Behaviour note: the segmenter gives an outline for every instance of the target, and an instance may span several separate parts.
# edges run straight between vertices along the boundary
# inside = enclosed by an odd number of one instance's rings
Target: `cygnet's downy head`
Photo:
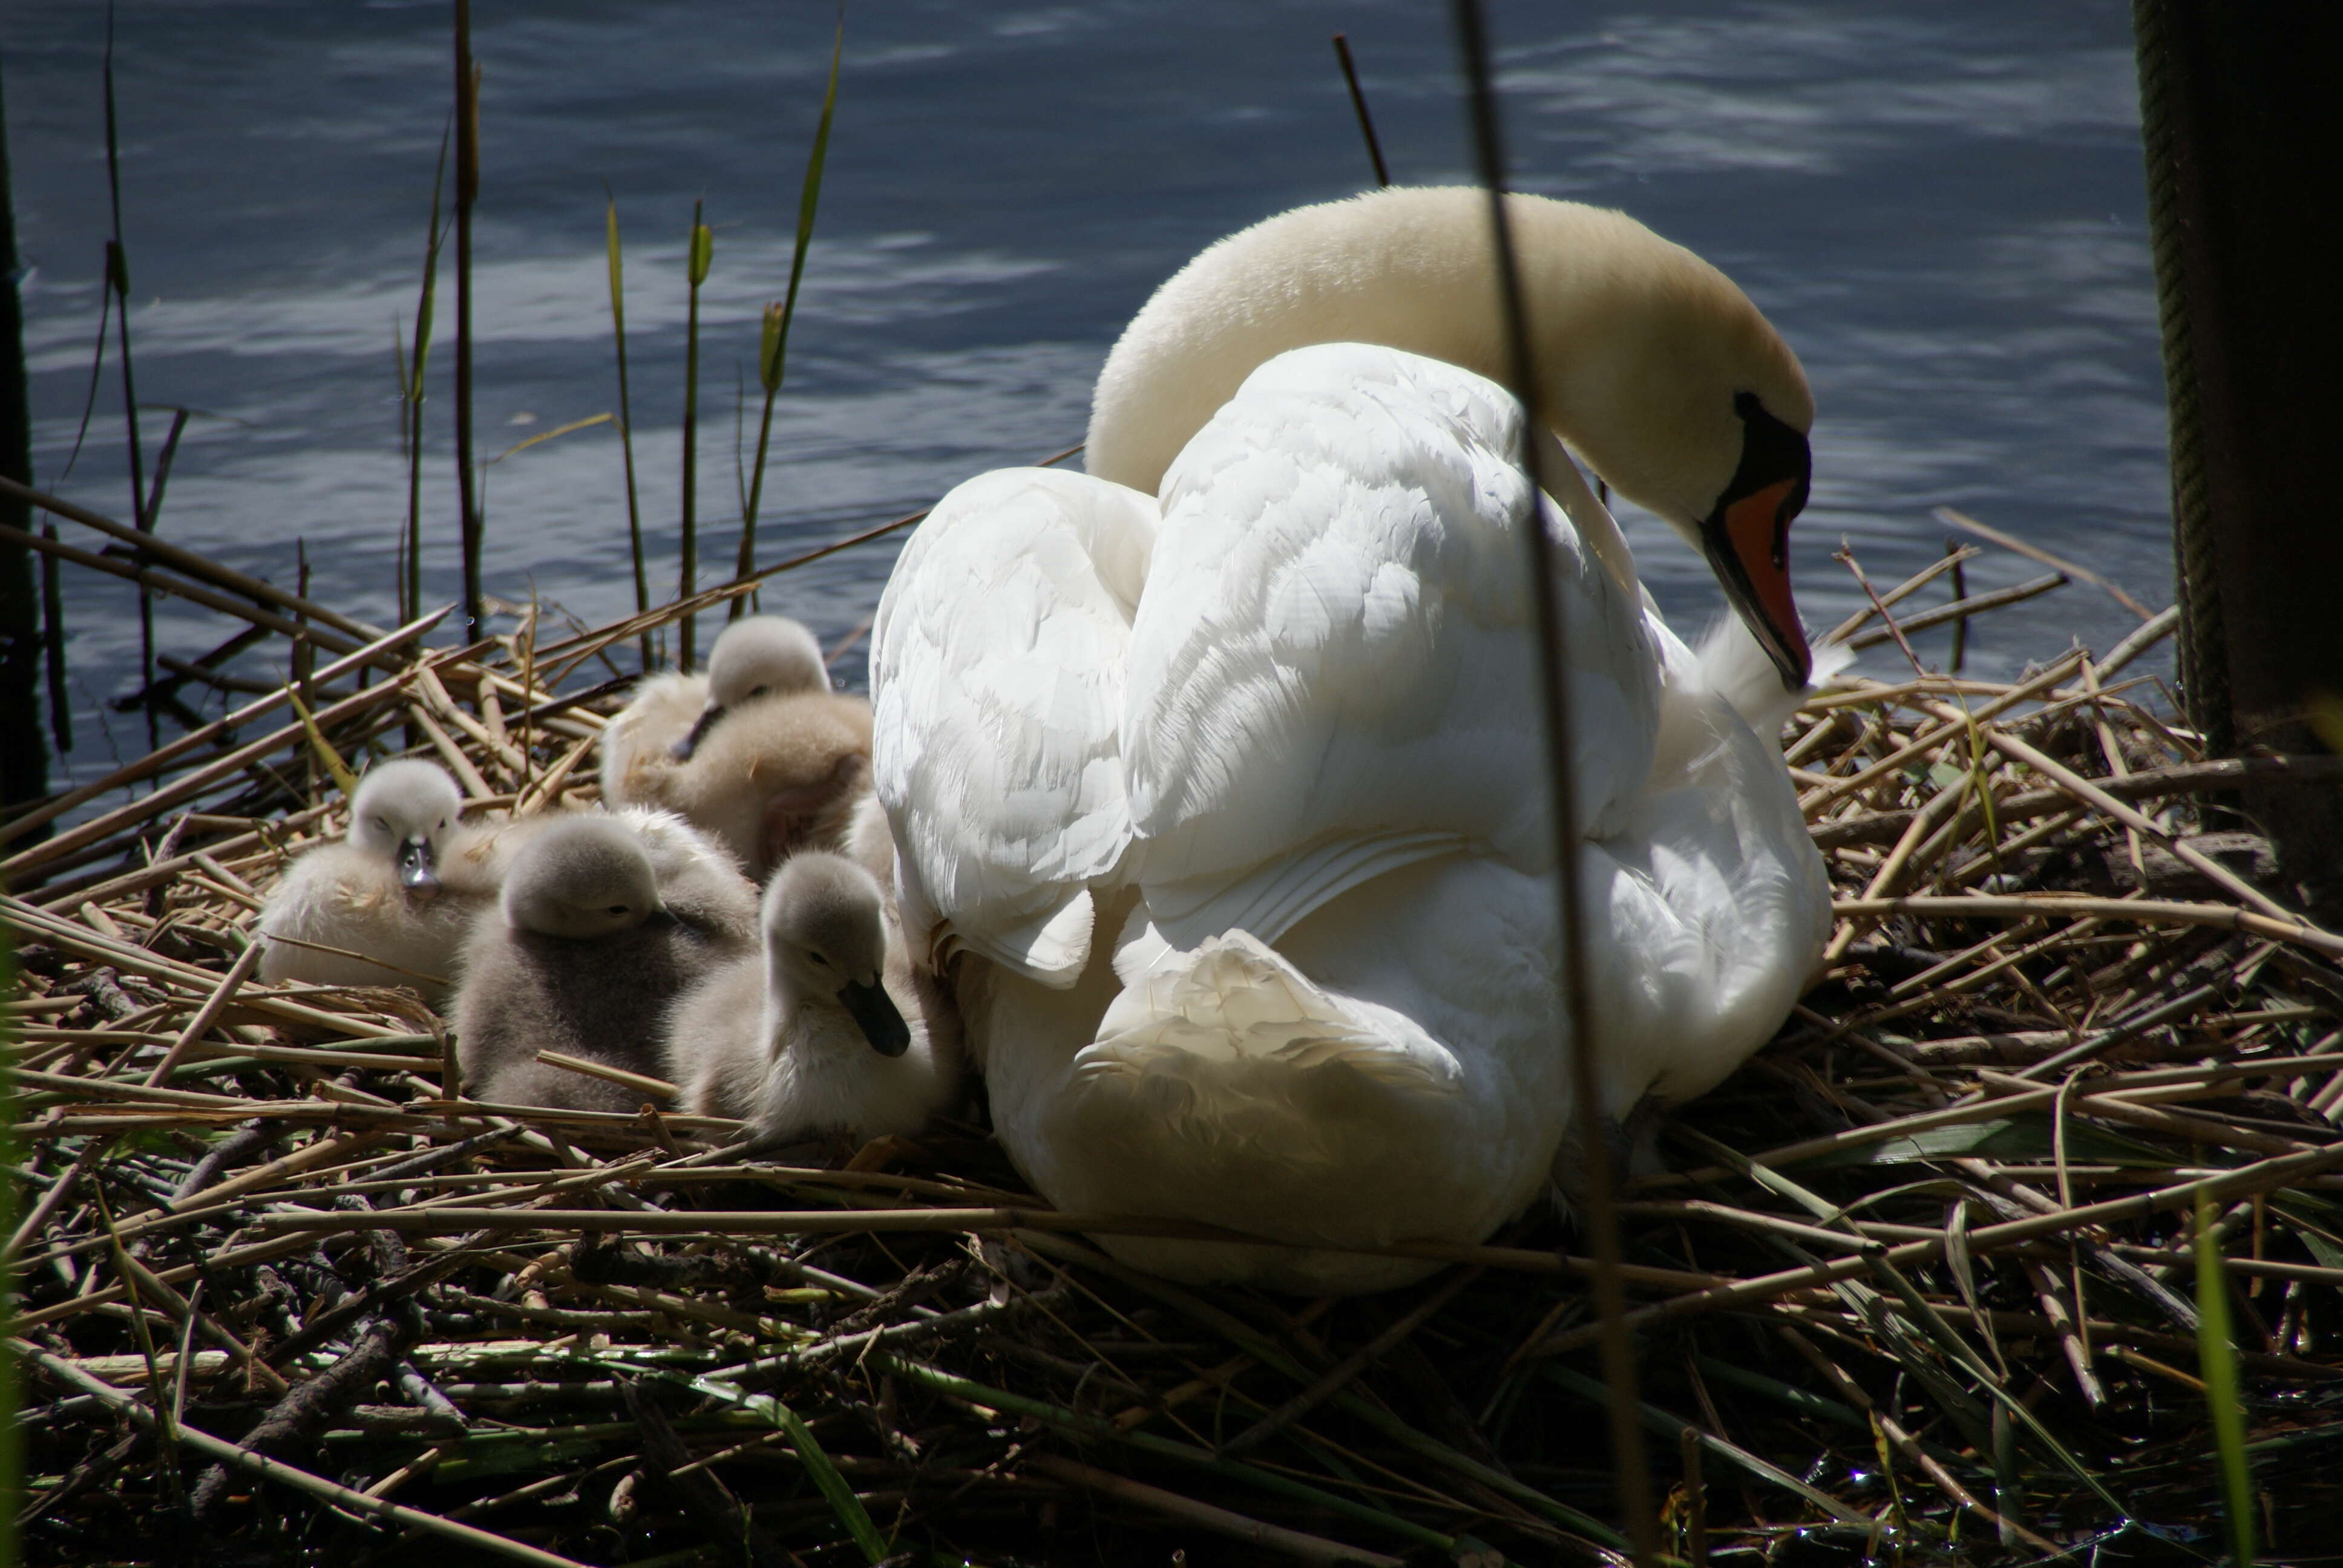
[[[758,615],[733,623],[717,638],[709,654],[709,701],[689,732],[673,746],[671,755],[679,761],[689,761],[712,726],[729,709],[769,696],[830,689],[827,669],[819,645],[806,627],[786,617]]]
[[[513,928],[559,938],[588,940],[628,930],[664,913],[651,862],[638,838],[614,818],[583,815],[553,823],[528,839],[514,856],[500,900],[505,920]]]
[[[763,900],[762,920],[768,954],[777,980],[801,997],[830,999],[850,1015],[871,1047],[884,1057],[900,1056],[910,1046],[910,1029],[883,986],[886,943],[880,890],[870,873],[841,855],[815,850],[792,857],[775,873]]]
[[[428,896],[438,892],[437,859],[456,829],[463,799],[454,780],[437,764],[418,759],[399,759],[378,764],[366,773],[353,799],[350,840],[361,849],[395,862],[401,885],[417,895]]]

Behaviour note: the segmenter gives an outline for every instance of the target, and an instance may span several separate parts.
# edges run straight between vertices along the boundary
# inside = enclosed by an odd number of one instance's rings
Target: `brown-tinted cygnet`
[[[885,1134],[915,1135],[954,1096],[959,1078],[958,1028],[942,989],[916,975],[890,922],[881,888],[865,869],[839,854],[809,850],[785,860],[766,890],[761,913],[764,952],[711,974],[677,1003],[668,1027],[667,1066],[689,1111],[749,1120],[767,1142],[843,1131],[861,1141]]]
[[[401,759],[375,765],[362,779],[353,799],[349,832],[341,839],[315,847],[297,856],[269,896],[257,925],[266,947],[257,972],[263,980],[355,986],[408,986],[437,999],[451,986],[458,951],[472,918],[492,900],[497,883],[490,852],[496,830],[459,823],[462,797],[453,779],[434,762]]]
[[[650,679],[602,736],[600,774],[605,802],[612,807],[646,806],[673,810],[723,842],[759,881],[782,859],[800,848],[840,848],[856,802],[869,792],[871,718],[867,701],[830,690],[818,646],[804,627],[781,616],[754,616],[732,624],[716,639],[706,677],[669,674]]]
[[[754,957],[757,895],[724,853],[678,819],[659,813],[583,813],[558,817],[532,831],[511,853],[499,901],[475,922],[464,950],[454,1015],[465,1093],[488,1102],[628,1112],[641,1107],[642,1092],[538,1060],[538,1052],[551,1050],[650,1077],[659,1074],[660,1024],[676,998],[692,982],[728,961]]]

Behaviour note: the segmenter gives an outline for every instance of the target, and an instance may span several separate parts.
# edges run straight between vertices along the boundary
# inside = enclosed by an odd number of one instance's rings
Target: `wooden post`
[[[2326,0],[2134,0],[2147,188],[2169,406],[2184,700],[2215,755],[2317,749],[2309,707],[2343,694],[2343,295],[2336,287],[2343,230],[2343,100],[2332,74],[2343,53],[2343,7]],[[2277,848],[2286,892],[2330,923],[2343,914],[2343,791],[2314,786],[2256,801]]]
[[[46,749],[37,709],[42,641],[39,606],[28,548],[21,545],[0,546],[0,805],[36,800],[46,792]],[[28,404],[9,175],[5,132],[5,107],[0,107],[0,474],[28,486],[31,480]],[[21,500],[0,498],[0,522],[29,533],[32,526],[28,506]]]

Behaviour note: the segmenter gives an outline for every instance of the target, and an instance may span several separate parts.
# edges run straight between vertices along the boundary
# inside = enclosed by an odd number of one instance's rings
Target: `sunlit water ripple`
[[[2154,606],[2170,598],[2163,416],[2126,8],[2116,4],[1915,8],[1717,3],[1627,7],[1560,29],[1528,4],[1498,10],[1515,161],[1529,188],[1621,206],[1725,266],[1798,348],[1817,390],[1816,484],[1794,563],[1809,621],[1827,626],[1861,600],[1833,551],[1848,543],[1875,581],[1898,579],[1945,548],[1929,508],[1948,503],[2091,564]],[[1396,176],[1415,183],[1466,177],[1451,46],[1436,7],[1393,3],[1112,5],[1001,12],[932,0],[853,10],[830,169],[777,419],[759,556],[767,560],[923,505],[971,472],[1050,455],[1081,439],[1090,379],[1115,332],[1152,286],[1207,241],[1272,211],[1360,188],[1367,169],[1326,35],[1349,32]],[[117,55],[134,348],[142,399],[196,407],[161,516],[169,538],[287,585],[306,539],[317,598],[387,624],[405,494],[392,368],[394,322],[411,320],[448,81],[444,5],[125,4]],[[480,6],[484,154],[475,301],[480,455],[616,407],[602,236],[606,182],[625,223],[637,451],[657,585],[675,580],[684,310],[682,237],[697,195],[718,232],[702,310],[701,553],[704,581],[735,548],[734,388],[754,357],[759,312],[786,282],[797,190],[830,45],[821,8],[536,2]],[[86,395],[107,205],[98,89],[103,11],[75,0],[20,0],[9,9],[5,86],[25,287],[39,480],[90,506],[128,515],[119,386],[108,379],[71,477],[61,478]],[[589,623],[632,608],[619,451],[608,424],[514,455],[489,472],[487,578],[501,598],[538,595]],[[96,710],[136,678],[135,602],[115,584],[67,575],[81,776],[146,746],[135,723]],[[2078,637],[2105,648],[2135,618],[2081,586],[1995,617],[1971,641],[1972,668],[2005,673]],[[443,273],[426,446],[426,594],[457,590],[449,383],[453,297]],[[869,614],[895,550],[870,546],[778,581],[766,599],[839,638]],[[1706,569],[1650,518],[1629,519],[1647,579],[1669,613],[1696,625],[1717,603]],[[214,616],[159,602],[160,646],[190,658],[225,635]],[[2018,582],[2043,568],[1996,551],[1971,568],[1973,588]],[[168,414],[146,415],[150,457]]]

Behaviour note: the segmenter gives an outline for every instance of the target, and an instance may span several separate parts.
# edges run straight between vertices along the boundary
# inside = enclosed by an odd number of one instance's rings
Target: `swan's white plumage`
[[[1131,843],[1131,822],[1117,747],[1121,665],[1153,536],[1153,500],[1119,487],[1054,469],[1013,469],[987,474],[959,487],[940,503],[907,548],[873,620],[874,721],[895,738],[875,780],[892,820],[901,869],[898,893],[908,926],[1050,983],[1070,984],[1090,954],[1091,884],[1113,884]]]
[[[1121,747],[1154,917],[1179,946],[1237,927],[1269,941],[1328,898],[1411,860],[1476,846],[1532,871],[1551,864],[1543,739],[1523,719],[1522,697],[1535,690],[1531,603],[1513,522],[1526,515],[1531,493],[1518,466],[1519,407],[1490,382],[1420,357],[1356,345],[1329,345],[1279,357],[1255,373],[1187,447],[1164,478],[1163,522],[1131,644]],[[1651,755],[1658,675],[1640,608],[1549,512],[1560,555],[1571,694],[1584,742],[1576,749],[1580,832],[1603,832],[1642,785]]]
[[[1516,197],[1515,216],[1543,366],[1540,442],[1551,499],[1536,508],[1518,467],[1519,406],[1483,377],[1500,350],[1477,192],[1396,191],[1284,215],[1212,248],[1158,292],[1111,355],[1094,400],[1087,477],[1017,470],[977,478],[941,501],[893,573],[873,632],[874,765],[915,950],[949,967],[1001,1142],[1039,1190],[1065,1209],[1188,1217],[1272,1239],[1268,1246],[1101,1237],[1120,1256],[1173,1275],[1317,1290],[1380,1289],[1433,1265],[1349,1251],[1414,1236],[1477,1241],[1548,1188],[1572,1122],[1533,620],[1520,530],[1534,517],[1554,538],[1574,733],[1577,856],[1601,1111],[1611,1117],[1711,1088],[1777,1028],[1823,948],[1828,891],[1774,740],[1789,705],[1770,657],[1737,627],[1693,651],[1660,620],[1616,525],[1554,439],[1557,431],[1621,489],[1688,533],[1722,516],[1741,460],[1745,397],[1803,433],[1813,407],[1794,356],[1721,274],[1619,215]]]

